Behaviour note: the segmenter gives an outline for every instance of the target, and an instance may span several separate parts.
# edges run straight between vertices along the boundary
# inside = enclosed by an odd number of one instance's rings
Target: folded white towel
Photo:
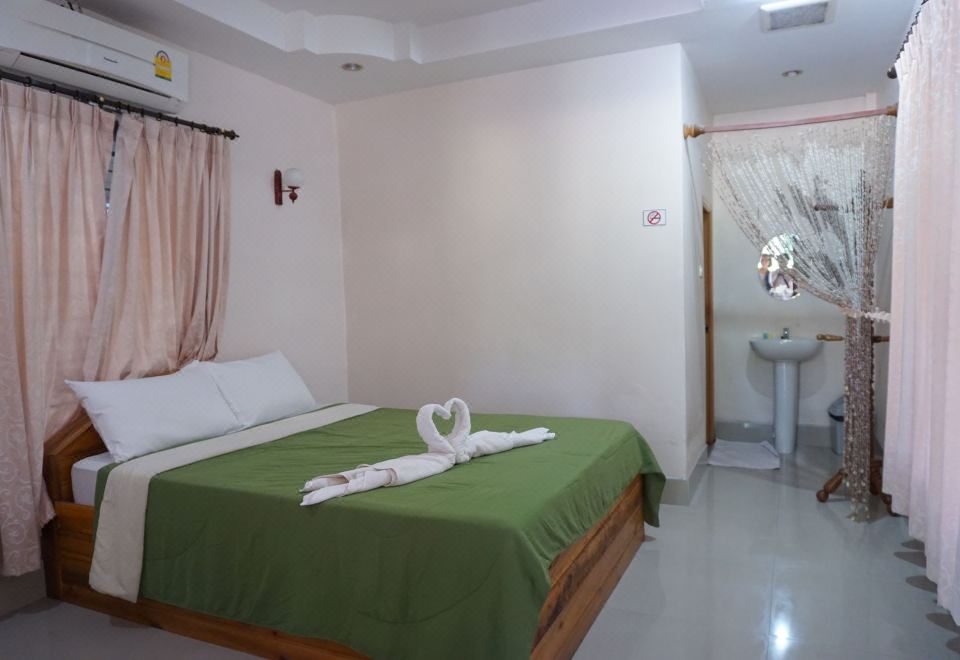
[[[504,432],[481,431],[470,434],[471,421],[468,405],[460,399],[452,398],[445,405],[427,404],[420,409],[417,416],[417,430],[430,451],[426,453],[390,459],[371,465],[361,465],[352,470],[316,477],[306,482],[301,492],[305,493],[300,506],[308,506],[339,497],[383,487],[399,486],[444,472],[459,463],[463,463],[477,457],[535,444],[556,436],[547,429],[542,427],[522,432]],[[448,436],[440,435],[433,418],[433,414],[447,420],[455,415],[454,428]]]
[[[455,465],[454,453],[429,452],[422,454],[405,456],[387,460],[371,465],[362,465],[355,469],[330,475],[325,475],[312,479],[306,483],[302,492],[306,492],[300,506],[308,506],[334,498],[384,487],[398,486],[444,472]]]
[[[466,453],[472,458],[501,452],[520,447],[538,444],[546,440],[555,438],[555,434],[543,427],[539,427],[522,432],[495,432],[483,430],[469,435],[465,444]]]

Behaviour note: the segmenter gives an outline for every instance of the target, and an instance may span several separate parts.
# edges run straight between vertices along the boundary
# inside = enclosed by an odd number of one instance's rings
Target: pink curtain
[[[84,365],[84,377],[91,381],[173,371],[193,359],[211,359],[216,354],[223,321],[226,289],[230,184],[229,171],[229,142],[223,138],[169,123],[123,115],[118,131],[106,243],[89,350]]]
[[[960,232],[960,72],[960,5],[954,0],[928,0],[896,68],[901,85],[898,117],[892,259],[891,333],[883,480],[885,490],[892,495],[894,511],[909,516],[909,534],[925,542],[928,578],[937,583],[939,601],[960,624],[960,474]]]
[[[93,380],[118,379],[172,371],[193,359],[210,359],[216,354],[225,308],[230,189],[229,143],[223,138],[167,123],[124,115],[117,128],[109,213],[106,209],[105,178],[114,139],[115,117],[83,103],[11,83],[0,83],[0,354],[0,573],[17,575],[40,568],[39,530],[54,515],[42,481],[43,444],[78,411],[77,400],[63,384],[64,378]]]
[[[67,98],[4,81],[0,83],[0,574],[17,575],[40,568],[40,527],[54,515],[42,481],[43,442],[76,413],[77,401],[63,383],[64,378],[80,378],[96,299],[106,218],[104,184],[113,139],[114,115]]]

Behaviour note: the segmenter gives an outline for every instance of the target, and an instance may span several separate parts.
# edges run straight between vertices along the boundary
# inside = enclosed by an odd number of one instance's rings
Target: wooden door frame
[[[705,390],[706,441],[707,445],[713,445],[716,439],[715,422],[714,377],[714,340],[713,297],[713,251],[712,212],[704,205],[703,210],[703,275],[705,314]]]

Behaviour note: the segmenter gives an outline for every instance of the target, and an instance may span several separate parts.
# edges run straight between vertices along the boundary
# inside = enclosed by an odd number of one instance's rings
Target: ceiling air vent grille
[[[832,17],[832,7],[833,3],[829,0],[818,1],[794,1],[788,0],[783,2],[773,2],[761,6],[761,18],[764,31],[773,31],[827,23]]]

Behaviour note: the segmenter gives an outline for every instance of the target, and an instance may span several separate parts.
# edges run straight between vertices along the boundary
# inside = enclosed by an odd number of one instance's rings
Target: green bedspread
[[[645,441],[629,423],[600,420],[474,414],[472,428],[505,431],[547,426],[558,435],[547,443],[480,458],[416,483],[351,496],[301,508],[298,490],[308,478],[425,450],[415,428],[415,411],[381,409],[331,425],[166,472],[150,481],[140,597],[291,633],[334,640],[375,658],[486,658],[500,660],[529,657],[541,607],[550,588],[548,568],[553,559],[601,518],[636,474],[644,473],[644,513],[647,523],[658,525],[658,505],[665,478]],[[109,466],[98,473],[97,506],[109,471]]]

